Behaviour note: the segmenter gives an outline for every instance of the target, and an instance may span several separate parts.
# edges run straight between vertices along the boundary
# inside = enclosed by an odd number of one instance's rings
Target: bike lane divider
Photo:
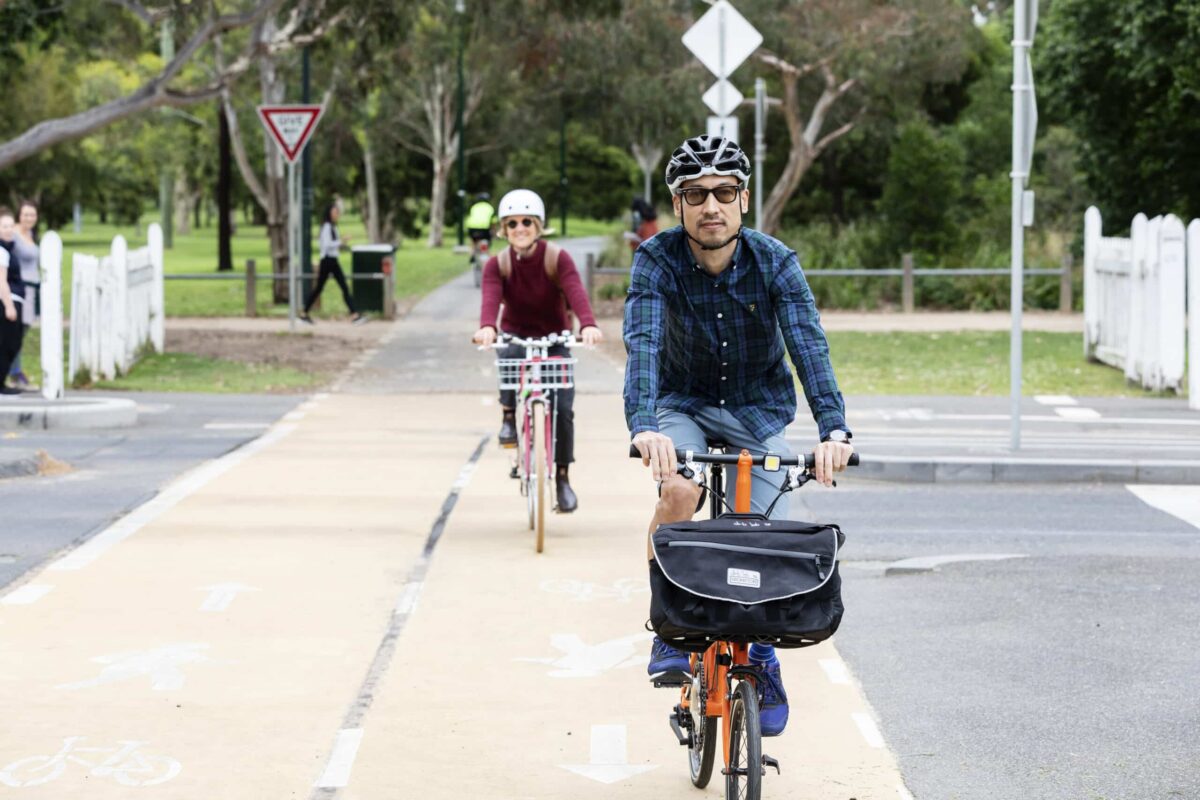
[[[462,459],[479,443],[479,433],[449,424],[437,431],[429,420],[450,419],[472,398],[358,398],[327,398],[287,435],[230,466],[141,523],[76,569],[41,572],[25,586],[36,586],[51,574],[55,590],[32,605],[0,604],[0,707],[12,710],[0,732],[0,789],[33,798],[127,798],[130,786],[153,786],[153,798],[259,798],[304,796],[329,751],[330,733],[337,728],[391,616],[405,576],[416,563],[445,488],[461,478]]]
[[[574,515],[547,515],[546,552],[537,555],[516,481],[508,478],[508,455],[489,442],[469,489],[463,493],[432,561],[416,608],[397,643],[396,660],[376,693],[349,783],[332,796],[349,799],[395,796],[419,773],[422,798],[500,797],[579,798],[622,796],[656,799],[691,791],[685,754],[667,724],[679,692],[651,687],[646,672],[651,634],[643,628],[649,600],[645,546],[646,526],[656,495],[643,468],[625,456],[628,441],[617,397],[579,395],[576,400],[578,461],[570,473],[581,504]],[[890,750],[870,746],[862,737],[851,714],[869,709],[857,685],[832,686],[817,660],[838,657],[831,643],[779,654],[792,703],[792,725],[782,737],[764,740],[764,751],[781,760],[784,772],[764,780],[764,797],[816,796],[894,799],[903,781]],[[708,791],[714,794],[722,780],[718,769]],[[482,421],[492,422],[485,408],[475,407]]]

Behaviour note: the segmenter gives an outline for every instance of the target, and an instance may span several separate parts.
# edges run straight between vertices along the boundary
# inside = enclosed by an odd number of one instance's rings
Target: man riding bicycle
[[[816,479],[827,485],[846,467],[853,450],[844,416],[844,404],[829,360],[828,345],[796,253],[774,238],[742,226],[749,203],[750,160],[734,141],[714,135],[687,139],[671,155],[665,175],[679,225],[642,244],[635,255],[624,319],[624,338],[628,354],[624,391],[625,413],[633,443],[659,485],[660,496],[649,529],[651,534],[662,524],[690,520],[700,504],[701,487],[677,473],[676,449],[706,452],[710,444],[721,443],[736,451],[792,455],[783,433],[796,414],[796,391],[785,355],[790,353],[821,438],[814,450]],[[754,643],[749,657],[760,671],[762,734],[777,735],[786,727],[788,707],[773,646]],[[654,677],[691,671],[688,656],[655,637],[648,672]],[[753,469],[750,509],[763,514],[778,492],[778,474]],[[786,494],[772,511],[771,518],[787,518]],[[737,492],[732,482],[727,488],[731,507]]]
[[[465,221],[465,226],[469,236],[473,242],[483,241],[490,245],[493,234],[493,227],[496,222],[495,210],[490,202],[490,195],[485,192],[477,195],[475,203],[471,206]]]

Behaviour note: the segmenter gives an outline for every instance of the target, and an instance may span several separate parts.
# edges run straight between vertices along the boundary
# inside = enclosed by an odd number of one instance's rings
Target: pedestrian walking
[[[361,324],[367,321],[366,317],[356,310],[345,276],[341,268],[338,258],[341,249],[349,246],[349,240],[340,237],[337,225],[341,212],[337,204],[329,204],[318,236],[319,258],[319,271],[317,280],[306,302],[303,313],[300,318],[304,323],[315,324],[310,315],[311,308],[319,297],[328,279],[332,277],[340,287],[344,301],[350,313],[353,324]]]
[[[39,263],[40,253],[35,231],[38,220],[38,210],[34,201],[24,200],[18,208],[10,255],[16,261],[24,288],[21,321],[25,333],[38,320],[40,308],[40,272]],[[9,369],[1,374],[7,374],[10,382],[18,389],[27,389],[30,383],[22,367],[19,350]]]
[[[659,232],[656,209],[651,203],[640,197],[634,196],[631,206],[632,229],[624,235],[629,242],[631,250],[636,251],[641,243],[651,238]]]
[[[12,212],[5,208],[0,208],[0,376],[8,375],[13,360],[19,355],[24,335],[24,326],[22,320],[22,311],[25,300],[25,288],[18,263],[13,253],[15,234],[15,225]],[[0,381],[0,394],[20,394],[22,390],[15,386],[10,388]]]

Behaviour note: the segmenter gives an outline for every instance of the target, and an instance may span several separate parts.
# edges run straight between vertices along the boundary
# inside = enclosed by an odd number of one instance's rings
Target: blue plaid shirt
[[[785,357],[785,346],[795,366],[822,439],[833,429],[845,430],[844,405],[829,358],[828,346],[810,290],[795,253],[773,237],[745,228],[730,266],[715,278],[698,266],[680,226],[649,239],[636,250],[624,318],[624,339],[628,353],[624,390],[625,415],[631,434],[658,430],[656,409],[665,408],[691,414],[706,406],[725,408],[762,441],[780,432],[795,419],[797,400],[793,379]]]

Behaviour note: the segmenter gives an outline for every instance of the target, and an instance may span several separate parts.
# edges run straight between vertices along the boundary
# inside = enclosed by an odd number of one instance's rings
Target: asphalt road
[[[82,541],[154,496],[161,488],[187,470],[222,455],[261,435],[267,426],[305,399],[297,396],[267,396],[131,393],[120,395],[139,402],[139,421],[137,427],[104,431],[20,431],[6,436],[0,446],[31,450],[41,449],[72,467],[69,473],[53,477],[22,478],[0,481],[0,589],[64,548]]]

